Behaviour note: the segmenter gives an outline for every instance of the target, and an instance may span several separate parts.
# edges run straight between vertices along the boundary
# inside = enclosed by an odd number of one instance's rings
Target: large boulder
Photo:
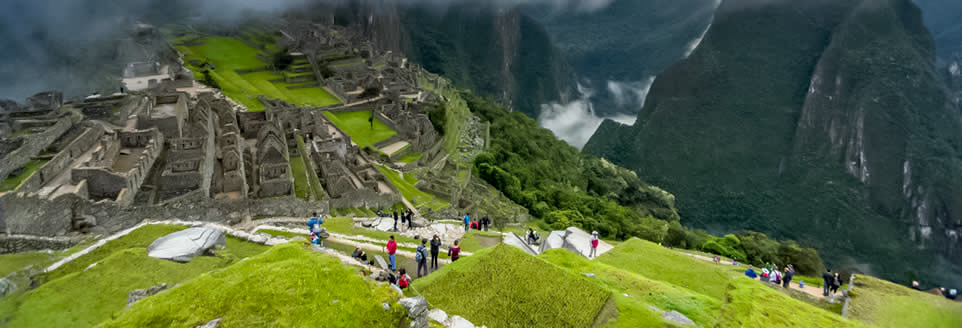
[[[0,278],[0,297],[2,297],[12,293],[17,289],[17,285],[12,281],[6,278]]]
[[[195,227],[175,232],[159,238],[149,245],[147,249],[148,256],[161,259],[167,259],[179,262],[187,262],[194,257],[203,254],[216,245],[224,246],[226,243],[224,232],[217,229],[201,227]]]

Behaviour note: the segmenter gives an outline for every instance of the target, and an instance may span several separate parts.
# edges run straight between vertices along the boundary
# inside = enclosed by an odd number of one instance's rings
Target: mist
[[[560,139],[581,150],[605,119],[609,119],[627,125],[633,125],[636,120],[636,116],[628,114],[616,114],[602,117],[595,112],[593,104],[590,100],[594,91],[580,84],[577,89],[581,95],[580,99],[567,103],[552,103],[542,105],[538,121],[542,127],[550,130]],[[652,82],[648,82],[648,87],[641,86],[634,88],[625,87],[626,84],[615,83],[624,97],[639,97],[642,105]],[[644,90],[644,95],[637,94]]]

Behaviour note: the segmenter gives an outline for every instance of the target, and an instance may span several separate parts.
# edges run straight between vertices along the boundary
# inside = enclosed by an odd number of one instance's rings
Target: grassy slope
[[[535,326],[550,327],[589,327],[610,296],[607,291],[579,277],[529,255],[512,246],[501,245],[496,247],[482,250],[473,255],[446,266],[437,272],[416,281],[414,286],[432,305],[443,309],[449,313],[463,316],[475,323],[495,327]]]
[[[205,323],[216,318],[223,318],[218,327],[244,327],[257,326],[302,327],[321,325],[335,327],[377,327],[398,326],[403,320],[403,310],[396,305],[389,311],[382,310],[382,301],[393,305],[397,295],[385,285],[367,281],[356,273],[355,269],[343,265],[336,258],[310,252],[303,245],[290,243],[276,246],[264,253],[220,271],[203,275],[174,289],[143,300],[114,320],[103,323],[101,327],[148,327],[152,326],[191,327]]]
[[[258,99],[259,95],[283,100],[295,104],[305,106],[324,106],[338,103],[338,99],[321,88],[287,89],[287,83],[274,83],[270,81],[284,78],[270,71],[266,71],[238,74],[235,70],[251,69],[264,67],[267,65],[256,57],[261,52],[236,39],[225,37],[210,37],[201,39],[202,44],[194,46],[177,46],[178,50],[185,55],[187,61],[195,60],[212,63],[215,67],[211,74],[217,81],[226,95],[243,104],[251,111],[263,110],[264,106]],[[202,78],[202,68],[192,67],[198,78]]]
[[[883,327],[962,327],[962,303],[948,300],[943,297],[921,292],[899,285],[872,277],[859,275],[856,278],[856,286],[852,291],[853,298],[850,305],[849,315],[854,318]]]
[[[470,230],[462,237],[460,245],[463,251],[474,252],[483,248],[494,246],[500,243],[502,236],[498,233],[491,231],[486,232],[477,230]]]
[[[408,164],[412,163],[415,161],[419,160],[423,155],[423,153],[417,152],[411,152],[399,158],[399,161]]]
[[[291,170],[294,177],[294,183],[295,195],[299,198],[306,200],[310,200],[313,191],[309,179],[303,159],[299,156],[291,156],[290,159]]]
[[[372,146],[378,142],[385,140],[397,134],[397,133],[377,119],[373,120],[373,128],[369,120],[372,115],[370,111],[357,111],[353,112],[324,112],[324,115],[339,128],[352,137],[353,142],[362,147]]]
[[[575,274],[593,273],[596,277],[588,280],[622,297],[614,299],[619,308],[634,309],[632,302],[640,302],[653,305],[664,311],[678,311],[694,321],[701,326],[711,326],[715,321],[721,306],[720,300],[663,282],[650,279],[638,274],[630,272],[596,261],[591,261],[584,257],[564,249],[554,249],[539,255],[541,259],[556,265]],[[635,326],[631,323],[643,321],[645,313],[619,311],[619,315],[617,319],[618,326]],[[643,312],[651,312],[647,306],[642,306]]]
[[[22,253],[4,254],[0,255],[0,277],[2,277],[31,265],[38,266],[43,266],[52,263],[54,260],[54,255],[50,254],[45,251],[31,251]]]
[[[625,270],[637,273],[648,278],[659,280],[692,290],[720,300],[724,299],[728,283],[734,278],[742,274],[740,267],[734,267],[727,265],[721,265],[698,259],[664,248],[656,244],[639,239],[633,238],[607,253],[599,257],[597,261]]]
[[[403,179],[397,171],[378,165],[378,170],[388,178],[394,186],[399,189],[404,197],[417,207],[426,206],[436,211],[451,206],[448,202],[438,198],[432,194],[416,189],[415,184],[419,181],[413,173],[405,174]]]
[[[14,176],[7,176],[4,180],[0,180],[0,192],[8,191],[16,189],[21,183],[24,180],[30,176],[42,166],[47,162],[47,160],[31,159],[24,167],[22,173]]]
[[[790,297],[770,287],[752,280],[746,277],[741,277],[732,281],[728,288],[726,295],[726,302],[723,306],[716,327],[862,327],[866,325],[862,323],[845,319],[838,315],[827,311],[820,310],[802,301]]]

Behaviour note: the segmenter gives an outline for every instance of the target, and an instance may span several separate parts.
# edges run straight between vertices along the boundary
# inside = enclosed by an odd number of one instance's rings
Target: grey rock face
[[[144,289],[140,289],[134,290],[128,293],[128,302],[127,306],[128,308],[138,301],[142,299],[156,294],[169,288],[165,283],[160,285],[154,286]]]
[[[218,327],[219,321],[220,323],[221,318],[219,318],[217,319],[211,320],[211,321],[201,326],[196,327],[198,328],[214,328]]]
[[[665,320],[680,324],[681,325],[695,325],[695,322],[688,318],[684,315],[676,311],[669,311],[661,313]]]
[[[172,233],[157,239],[147,249],[148,256],[156,258],[173,260],[179,262],[187,262],[195,256],[201,255],[211,248],[218,245],[222,246],[226,244],[224,233],[220,230],[209,228],[189,228],[184,230]]]
[[[398,301],[408,312],[408,316],[411,318],[415,318],[427,315],[428,306],[426,300],[423,296],[414,297],[403,298]]]
[[[2,297],[12,293],[19,287],[13,282],[8,279],[4,278],[0,278],[0,297]]]

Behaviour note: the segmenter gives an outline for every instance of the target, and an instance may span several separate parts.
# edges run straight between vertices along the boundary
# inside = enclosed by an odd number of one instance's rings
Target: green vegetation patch
[[[0,192],[15,190],[23,181],[29,177],[47,162],[49,160],[41,159],[31,159],[23,168],[23,172],[17,175],[12,175],[1,181],[0,182]]]
[[[349,135],[354,143],[361,147],[372,146],[381,141],[386,140],[397,134],[397,133],[379,120],[375,118],[372,125],[371,119],[372,115],[372,111],[334,112],[325,111],[324,115],[339,128]]]
[[[436,211],[449,207],[450,203],[431,194],[423,191],[415,187],[416,183],[419,181],[413,173],[404,174],[402,179],[401,173],[389,168],[377,165],[378,170],[388,178],[394,186],[398,188],[403,196],[411,202],[417,208],[426,207]]]
[[[119,251],[97,262],[95,266],[60,277],[24,294],[5,299],[0,307],[6,314],[0,321],[6,321],[6,327],[90,327],[110,318],[115,312],[125,309],[127,302],[127,295],[131,290],[146,288],[164,283],[171,285],[177,284],[209,271],[228,265],[233,259],[222,257],[197,257],[185,264],[147,257],[145,248],[133,248]]]
[[[471,230],[464,234],[461,240],[460,247],[465,251],[474,252],[480,249],[495,246],[499,244],[503,238],[501,234],[496,232],[490,231],[486,232],[477,230]]]
[[[342,265],[338,259],[327,255],[314,253],[299,244],[289,243],[273,247],[264,253],[220,271],[201,276],[176,288],[143,300],[115,319],[104,323],[101,327],[195,327],[217,318],[223,318],[217,327],[299,327],[320,326],[343,327],[399,327],[404,321],[404,310],[396,304],[397,294],[386,285],[366,280],[354,268]],[[382,307],[382,302],[395,305],[386,312]]]
[[[13,272],[18,271],[32,265],[36,267],[48,265],[54,262],[55,256],[45,251],[32,251],[26,252],[0,255],[0,278]]]
[[[890,282],[864,275],[856,275],[855,286],[851,292],[852,298],[848,314],[852,318],[883,327],[962,327],[962,302],[954,302],[943,297],[915,290]]]
[[[728,286],[726,294],[726,302],[722,307],[718,322],[714,327],[862,327],[867,325],[843,318],[839,315],[812,306],[807,303],[790,297],[766,285],[745,277],[741,277],[733,280]]]
[[[599,257],[597,261],[625,270],[637,273],[646,277],[666,282],[695,291],[722,301],[729,283],[734,278],[742,274],[742,269],[731,265],[717,264],[679,253],[650,242],[636,238],[632,238]]]
[[[419,152],[412,152],[400,157],[398,161],[408,164],[410,164],[418,160],[422,157],[423,157],[423,153]]]
[[[310,200],[312,198],[313,190],[309,178],[305,164],[301,156],[291,156],[290,161],[291,171],[294,178],[294,183],[295,195],[299,198],[306,200]]]
[[[414,282],[414,286],[431,304],[452,314],[461,315],[476,324],[492,327],[590,327],[610,296],[606,290],[575,275],[536,258],[513,246],[501,245],[496,247],[485,249],[446,266],[438,271]]]
[[[630,272],[596,261],[591,261],[584,257],[564,249],[553,249],[541,254],[539,258],[578,275],[593,273],[595,277],[588,280],[608,290],[614,294],[624,296],[614,299],[619,308],[619,314],[616,320],[617,326],[638,327],[638,321],[648,317],[634,318],[645,313],[635,313],[636,306],[629,303],[636,302],[653,305],[664,311],[678,311],[694,321],[699,326],[708,327],[713,325],[719,313],[721,305],[720,300],[663,282],[650,279],[639,274]],[[641,306],[642,312],[653,312],[646,306]],[[622,308],[632,310],[626,312]]]

